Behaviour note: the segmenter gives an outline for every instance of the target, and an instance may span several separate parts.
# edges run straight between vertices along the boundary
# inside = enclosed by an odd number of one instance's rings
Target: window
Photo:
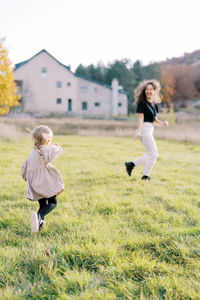
[[[94,91],[96,94],[97,92],[97,88],[95,86]]]
[[[72,100],[70,99],[68,99],[68,111],[72,111]]]
[[[41,69],[41,73],[44,74],[48,73],[47,72],[47,68],[46,67],[42,67]]]
[[[57,98],[56,102],[57,104],[61,104],[62,103],[62,99],[61,98]]]
[[[95,107],[99,107],[100,105],[100,103],[98,102],[96,102],[94,103]]]
[[[71,83],[69,82],[67,82],[67,86],[70,87],[71,85]]]
[[[23,92],[23,81],[21,80],[15,80],[15,82],[18,88],[18,92],[21,93]]]
[[[81,92],[85,92],[84,93],[88,92],[88,88],[84,86],[83,86],[80,88]]]
[[[82,110],[87,110],[87,102],[82,102]]]
[[[62,87],[62,82],[61,81],[57,81],[56,84],[57,89],[58,88]]]
[[[23,103],[23,99],[22,96],[19,100],[19,103],[22,104]]]
[[[118,106],[121,107],[122,105],[121,101],[120,103],[119,101]]]

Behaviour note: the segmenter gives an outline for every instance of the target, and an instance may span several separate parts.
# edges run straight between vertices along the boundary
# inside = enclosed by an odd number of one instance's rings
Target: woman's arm
[[[140,137],[143,122],[144,120],[144,114],[142,113],[138,113],[138,123],[137,127],[136,132],[133,138],[134,138],[135,141],[138,137],[139,135]]]
[[[163,122],[156,118],[153,123],[163,127],[167,127],[168,126],[168,122],[166,120]]]

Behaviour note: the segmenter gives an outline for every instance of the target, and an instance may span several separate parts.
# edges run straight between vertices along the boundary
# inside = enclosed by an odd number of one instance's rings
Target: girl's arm
[[[163,127],[167,127],[168,126],[168,122],[166,120],[163,122],[156,118],[153,123]]]
[[[144,120],[144,114],[142,113],[138,113],[138,123],[137,127],[136,132],[133,138],[134,138],[135,141],[141,134],[142,125]]]
[[[27,168],[27,161],[25,162],[24,163],[21,168],[21,174],[22,178],[26,181],[27,180],[26,176]]]
[[[46,163],[53,162],[62,152],[62,148],[58,145],[50,145],[48,146],[44,146],[42,149],[42,155],[45,162]]]

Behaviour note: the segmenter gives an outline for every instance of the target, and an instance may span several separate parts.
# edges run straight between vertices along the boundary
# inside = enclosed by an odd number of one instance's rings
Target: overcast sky
[[[6,37],[6,46],[9,51],[9,56],[13,63],[18,63],[31,57],[41,50],[46,49],[62,63],[71,66],[73,71],[81,62],[83,65],[96,64],[100,61],[106,64],[116,59],[128,58],[133,62],[138,59],[144,64],[182,55],[186,52],[191,52],[200,48],[200,0],[0,0],[0,37]]]

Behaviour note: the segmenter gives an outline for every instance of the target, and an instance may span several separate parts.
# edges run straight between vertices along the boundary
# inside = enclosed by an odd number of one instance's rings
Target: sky
[[[145,65],[154,62],[165,60],[169,58],[181,56],[187,53],[200,49],[200,0],[0,0],[0,37],[6,37],[4,44],[8,50],[10,60],[15,64],[30,58],[42,49],[45,49],[63,64],[71,66],[73,72],[79,64],[87,65],[101,63],[107,65],[115,60],[128,59],[132,62],[139,60]]]

